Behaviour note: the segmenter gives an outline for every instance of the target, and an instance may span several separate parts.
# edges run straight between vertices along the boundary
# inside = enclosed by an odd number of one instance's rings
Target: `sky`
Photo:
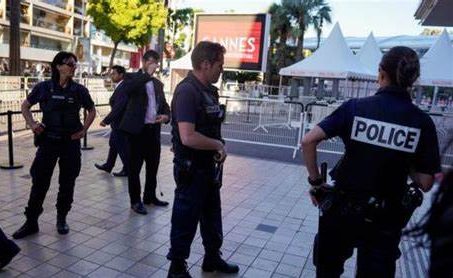
[[[366,37],[371,31],[376,37],[403,35],[418,35],[427,27],[419,25],[419,21],[414,18],[415,12],[421,0],[325,0],[332,7],[332,24],[325,24],[322,36],[327,36],[335,22],[339,22],[342,31],[345,36]],[[171,0],[177,8],[184,7],[200,8],[207,12],[215,12],[220,13],[231,10],[240,13],[253,13],[266,12],[269,6],[274,2],[279,2],[279,0]],[[305,37],[315,37],[313,30],[309,30]]]

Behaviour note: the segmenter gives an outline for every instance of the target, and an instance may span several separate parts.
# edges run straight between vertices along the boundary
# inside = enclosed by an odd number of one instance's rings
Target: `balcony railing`
[[[50,5],[55,6],[62,9],[66,10],[70,10],[71,7],[70,6],[68,2],[69,1],[59,0],[41,0],[40,2],[46,3]]]

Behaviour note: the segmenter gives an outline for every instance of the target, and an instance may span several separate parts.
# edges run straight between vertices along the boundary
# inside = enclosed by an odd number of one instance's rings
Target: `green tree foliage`
[[[135,44],[139,46],[145,46],[150,40],[152,34],[156,34],[159,29],[164,27],[167,15],[167,11],[161,1],[157,0],[89,0],[87,13],[93,18],[93,23],[96,28],[102,30],[112,39],[114,46],[110,61],[110,68],[113,64],[113,60],[115,56],[118,44],[121,42]]]
[[[168,30],[171,35],[167,35],[167,40],[170,41],[174,48],[176,53],[177,53],[176,58],[178,58],[185,54],[184,48],[186,48],[185,42],[189,33],[190,35],[190,44],[192,43],[193,35],[194,20],[195,14],[204,11],[200,9],[185,8],[181,9],[173,10],[169,9],[169,15],[167,18],[167,26]],[[190,32],[183,32],[185,28],[189,28]],[[189,49],[192,47],[189,45]]]
[[[309,26],[314,26],[318,33],[320,38],[323,23],[325,21],[331,23],[331,18],[330,14],[331,12],[331,8],[325,0],[282,0],[282,7],[289,12],[290,18],[298,28],[300,31],[298,38],[297,47],[296,58],[297,62],[303,58],[303,44],[305,32]]]
[[[271,15],[270,38],[270,45],[268,55],[268,61],[266,77],[266,82],[271,85],[272,81],[272,75],[281,68],[285,66],[287,61],[286,57],[288,52],[286,43],[289,35],[292,31],[293,28],[290,19],[289,11],[285,9],[282,5],[274,3],[270,7],[268,11]]]

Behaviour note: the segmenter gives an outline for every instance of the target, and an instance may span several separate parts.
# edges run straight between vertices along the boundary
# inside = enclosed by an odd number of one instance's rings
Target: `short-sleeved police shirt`
[[[184,81],[179,84],[175,91],[174,96],[175,94],[174,102],[172,102],[172,120],[176,122],[187,122],[195,124],[200,117],[199,114],[201,111],[200,109],[202,105],[202,97],[201,90],[205,90],[217,96],[217,88],[211,85],[207,86],[204,85],[190,72]]]
[[[39,83],[33,88],[31,93],[27,97],[27,101],[32,105],[38,104],[43,105],[50,98],[52,88],[57,95],[65,90],[70,90],[78,94],[78,99],[82,107],[88,110],[90,110],[94,107],[94,103],[91,97],[87,88],[82,85],[75,82],[71,80],[67,86],[63,88],[58,84],[52,80],[48,80]]]
[[[347,190],[373,192],[378,192],[386,195],[402,190],[401,186],[406,184],[409,172],[413,171],[433,175],[440,171],[439,149],[436,130],[431,118],[412,103],[410,96],[406,91],[396,87],[389,87],[381,88],[374,96],[350,100],[344,103],[328,117],[317,125],[325,132],[328,138],[339,136],[345,144],[345,153],[343,157],[331,173],[332,177],[340,187]]]

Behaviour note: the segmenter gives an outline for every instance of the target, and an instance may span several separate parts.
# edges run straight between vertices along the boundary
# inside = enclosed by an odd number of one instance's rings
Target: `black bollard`
[[[81,148],[81,150],[91,150],[95,148],[92,146],[87,145],[87,133],[86,133],[83,139],[83,144]],[[83,122],[85,123],[86,118],[87,114],[86,110],[84,108],[83,115]]]
[[[12,122],[12,117],[13,113],[11,110],[7,110],[7,116],[8,136],[8,144],[9,162],[8,164],[4,164],[0,165],[0,168],[9,170],[12,169],[18,169],[23,167],[23,165],[14,163],[13,137]]]

